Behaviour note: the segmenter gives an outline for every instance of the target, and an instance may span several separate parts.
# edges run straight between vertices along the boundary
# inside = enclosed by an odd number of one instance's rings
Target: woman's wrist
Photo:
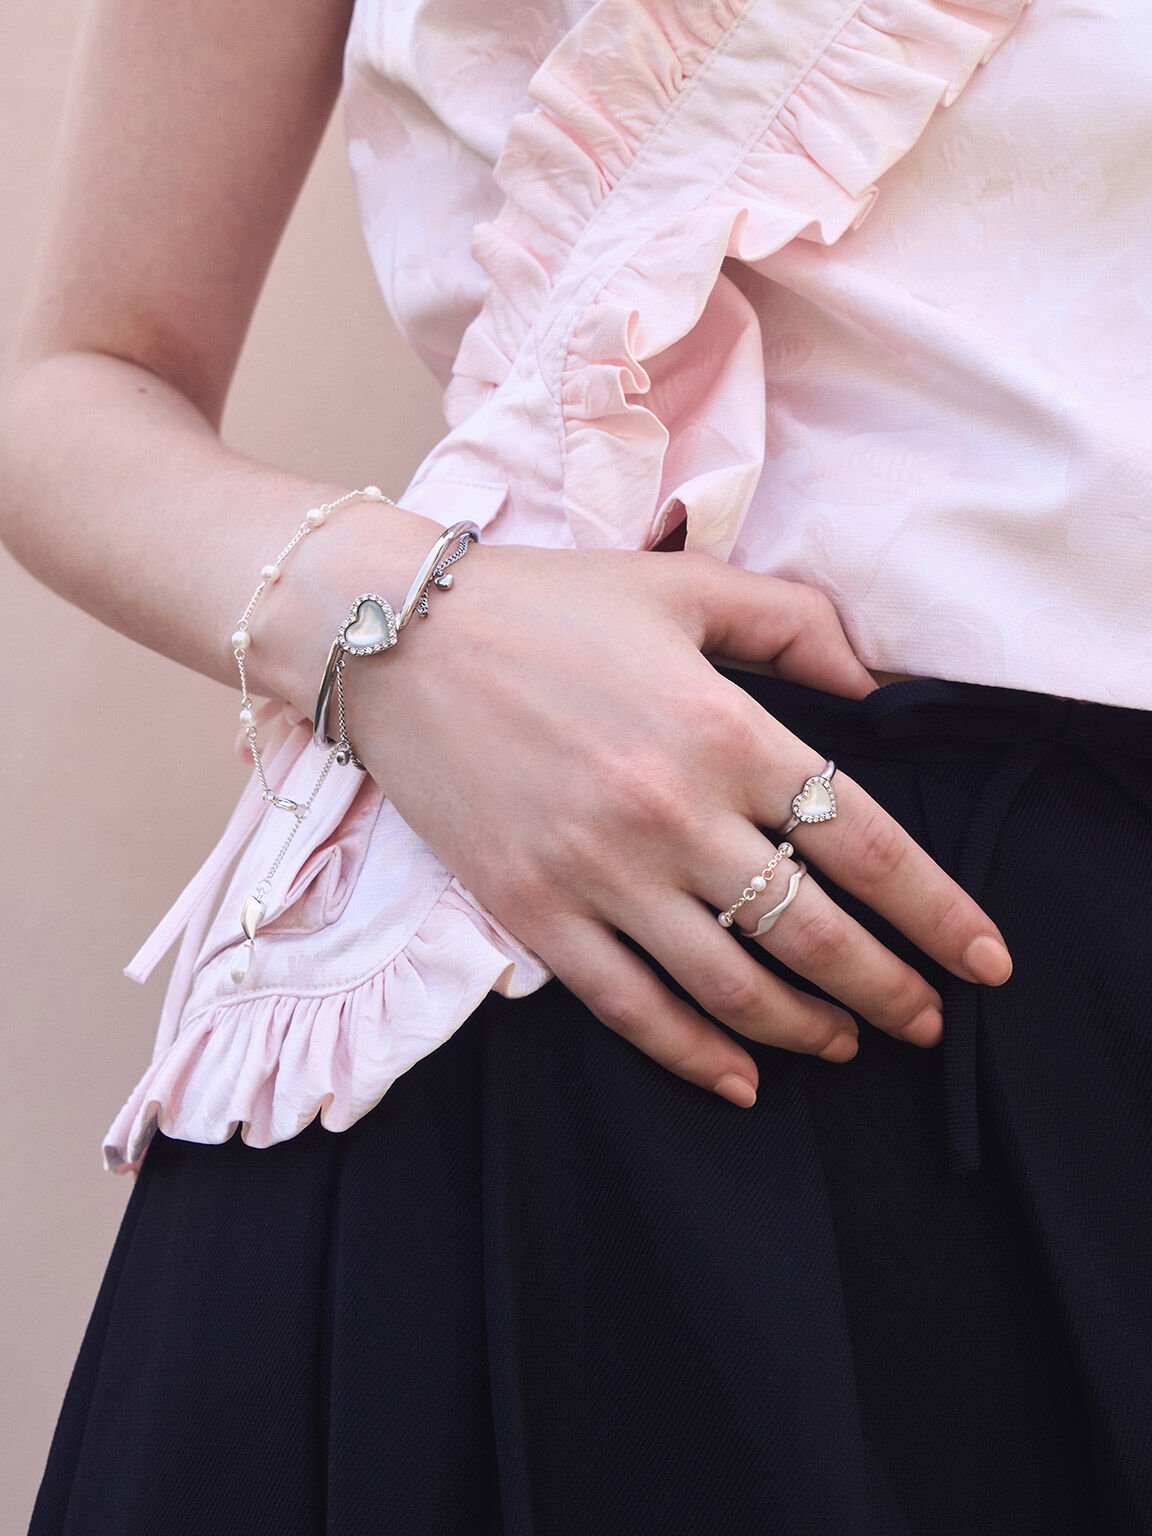
[[[247,657],[251,689],[259,695],[283,698],[305,718],[311,718],[327,652],[356,595],[368,590],[378,593],[398,610],[421,563],[441,530],[441,523],[386,502],[357,501],[339,508],[305,538],[284,563],[283,576],[266,590],[252,620],[252,643]],[[332,501],[348,493],[344,487],[324,488],[323,501]],[[285,542],[293,530],[286,528]]]

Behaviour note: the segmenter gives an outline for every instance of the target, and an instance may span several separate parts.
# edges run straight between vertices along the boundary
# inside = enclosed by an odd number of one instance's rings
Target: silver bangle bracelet
[[[313,741],[317,747],[335,745],[326,728],[331,694],[347,655],[371,655],[390,648],[397,643],[399,633],[416,613],[428,616],[428,587],[433,584],[445,591],[452,586],[454,577],[447,568],[466,553],[470,540],[479,540],[479,526],[470,520],[454,522],[440,534],[422,563],[398,613],[378,593],[363,593],[354,600],[349,613],[332,643],[324,667],[313,718]],[[345,759],[361,766],[353,753]]]
[[[464,520],[449,525],[438,538],[422,564],[397,615],[397,629],[404,629],[416,611],[425,617],[428,613],[427,588],[432,583],[442,589],[449,589],[453,583],[453,577],[446,569],[465,553],[469,539],[478,541],[480,530],[475,522]],[[461,546],[445,559],[445,552],[455,544]]]

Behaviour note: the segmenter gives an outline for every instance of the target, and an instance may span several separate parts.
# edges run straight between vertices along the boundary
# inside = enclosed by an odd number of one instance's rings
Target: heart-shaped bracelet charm
[[[396,614],[386,599],[375,593],[364,593],[355,599],[348,617],[338,632],[338,643],[345,652],[359,656],[375,654],[396,644],[398,636]]]
[[[834,818],[836,814],[836,801],[832,786],[827,778],[817,775],[808,778],[801,790],[792,800],[792,813],[802,823],[818,823]]]

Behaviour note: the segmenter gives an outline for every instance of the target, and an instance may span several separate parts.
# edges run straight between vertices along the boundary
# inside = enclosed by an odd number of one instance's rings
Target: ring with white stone
[[[790,878],[788,889],[782,900],[762,916],[754,929],[747,930],[737,926],[737,931],[746,937],[753,938],[761,937],[771,929],[779,918],[795,899],[801,880],[807,872],[807,866],[803,861],[799,861],[797,866]]]
[[[733,926],[735,914],[745,904],[756,899],[758,895],[766,889],[768,883],[774,876],[776,868],[782,859],[791,855],[794,850],[790,843],[782,841],[773,857],[760,873],[751,878],[737,901],[729,908],[717,915],[717,920],[722,927],[729,928]]]
[[[837,812],[836,799],[831,780],[836,770],[835,762],[828,760],[820,773],[809,777],[792,801],[792,814],[786,825],[780,831],[780,835],[786,835],[800,824],[823,822],[834,818]]]

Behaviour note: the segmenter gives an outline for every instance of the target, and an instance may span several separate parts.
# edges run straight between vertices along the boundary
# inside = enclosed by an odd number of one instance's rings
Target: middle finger
[[[766,934],[756,937],[752,931],[760,918],[783,899],[799,866],[799,855],[785,856],[772,867],[777,848],[739,816],[713,827],[708,853],[698,872],[696,889],[701,898],[724,912],[750,887],[747,882],[769,870],[763,890],[758,891],[734,913],[733,928],[884,1031],[919,1045],[934,1045],[940,1039],[942,1001],[936,989],[824,892],[808,872],[796,885],[794,898]]]

